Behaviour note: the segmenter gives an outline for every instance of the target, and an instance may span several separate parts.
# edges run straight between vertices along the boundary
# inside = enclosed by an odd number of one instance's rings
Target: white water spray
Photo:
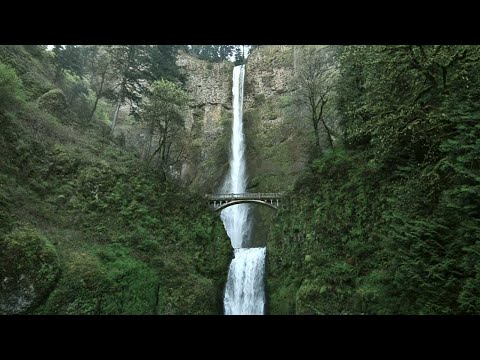
[[[225,294],[224,306],[225,308],[225,315],[262,315],[264,312],[265,299],[263,282],[264,278],[265,258],[266,248],[253,248],[235,249],[234,252],[235,257],[230,266]]]
[[[249,220],[249,204],[238,204],[222,210],[221,217],[228,235],[234,248],[234,258],[230,265],[225,293],[224,304],[226,315],[259,315],[263,314],[265,302],[264,287],[264,269],[266,248],[248,248],[250,238],[251,224]],[[247,184],[245,150],[245,141],[243,131],[243,99],[244,65],[234,67],[233,75],[233,108],[234,116],[232,130],[230,171],[223,188],[223,193],[245,194]]]
[[[245,193],[247,181],[246,172],[245,145],[243,130],[243,93],[244,71],[244,65],[234,67],[233,76],[233,114],[234,116],[232,130],[230,168],[230,172],[223,187],[223,193],[233,193],[238,194]],[[250,226],[248,219],[249,206],[246,204],[241,204],[226,208],[221,214],[221,218],[223,221],[228,235],[234,248],[241,248],[245,246],[249,236]]]

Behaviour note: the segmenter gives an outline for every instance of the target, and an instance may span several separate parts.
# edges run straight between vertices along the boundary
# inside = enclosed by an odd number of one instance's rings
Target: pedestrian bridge
[[[280,204],[281,194],[279,193],[249,193],[235,194],[206,194],[205,197],[211,207],[215,211],[220,211],[230,206],[245,203],[250,203],[263,205],[271,208],[277,210]]]

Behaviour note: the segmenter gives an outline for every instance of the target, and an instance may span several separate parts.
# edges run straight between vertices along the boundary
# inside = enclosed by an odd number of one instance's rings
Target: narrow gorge
[[[1,45],[0,50],[0,298],[0,315],[315,315],[480,314],[480,136],[478,92],[480,88],[480,46],[473,45]]]

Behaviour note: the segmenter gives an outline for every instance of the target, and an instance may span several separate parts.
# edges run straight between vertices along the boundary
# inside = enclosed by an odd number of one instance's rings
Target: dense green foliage
[[[149,66],[148,71],[150,81],[156,81],[162,79],[174,82],[180,81],[178,82],[185,83],[185,76],[181,74],[176,64],[176,55],[179,50],[184,48],[183,46],[175,45],[154,45],[149,47]]]
[[[10,108],[12,108],[19,103],[23,101],[25,96],[23,92],[23,87],[20,78],[16,74],[13,68],[0,62],[0,108],[3,113]]]
[[[95,119],[89,123],[84,122],[81,111],[88,115],[93,104],[89,82],[71,74],[68,69],[58,81],[58,87],[52,86],[55,74],[51,57],[41,48],[32,53],[24,47],[0,47],[0,70],[2,82],[0,86],[9,104],[18,103],[12,108],[2,107],[0,113],[0,255],[0,277],[3,281],[0,296],[1,311],[7,313],[64,314],[213,314],[222,312],[221,295],[232,250],[220,219],[210,211],[198,196],[161,177],[155,167],[147,168],[137,152],[125,148],[105,131],[105,118]],[[22,72],[23,64],[37,64],[39,73],[33,76],[35,68]],[[23,102],[22,81],[30,98]],[[14,287],[6,278],[22,279]],[[86,92],[74,92],[78,85],[86,86]],[[106,107],[107,103],[99,103],[98,112]]]
[[[222,312],[222,294],[231,248],[220,219],[208,210],[202,199],[174,181],[183,156],[201,160],[200,145],[184,131],[188,98],[183,87],[185,80],[175,62],[176,51],[185,47],[137,45],[101,46],[56,46],[53,51],[34,46],[0,46],[0,257],[0,312],[42,314],[217,314]],[[265,175],[272,161],[291,163],[304,158],[304,149],[316,144],[306,169],[269,223],[267,285],[268,307],[271,314],[478,314],[480,310],[480,69],[480,46],[343,46],[330,50],[335,69],[325,77],[315,73],[300,85],[313,90],[308,94],[316,139],[311,140],[298,125],[306,113],[293,106],[295,99],[290,92],[267,102],[264,94],[254,94],[254,106],[244,114],[249,153],[256,152],[267,139],[277,139],[264,150],[266,162],[259,163],[249,186],[263,190],[279,184],[278,178],[292,175],[286,165],[276,177]],[[134,118],[119,114],[127,103],[131,113],[150,130],[140,146],[129,145],[115,123],[126,132]],[[190,52],[211,61],[221,61],[235,54],[235,47],[227,45],[191,46]],[[262,133],[264,123],[279,118],[278,107],[286,116],[285,126]],[[209,166],[228,159],[219,153],[204,162]],[[315,57],[325,57],[324,50],[312,52],[311,64],[323,64]],[[322,112],[322,91],[328,85],[328,103]],[[205,121],[202,108],[194,110],[195,122]],[[295,62],[293,50],[282,61]],[[295,139],[292,146],[284,144],[287,138]],[[230,120],[221,118],[226,130]],[[244,62],[237,50],[237,62]],[[221,142],[224,150],[228,136]]]
[[[67,70],[77,75],[82,76],[84,72],[83,62],[82,55],[82,48],[78,46],[74,45],[55,45],[52,50],[54,56],[53,61],[55,68],[55,81],[59,80],[60,76],[64,74],[66,70]]]
[[[480,310],[479,294],[480,284],[480,198],[480,106],[478,102],[480,50],[479,46],[348,46],[343,49],[337,90],[344,137],[333,149],[312,160],[303,177],[298,181],[285,206],[278,214],[269,237],[268,286],[271,313],[324,314],[478,314]]]

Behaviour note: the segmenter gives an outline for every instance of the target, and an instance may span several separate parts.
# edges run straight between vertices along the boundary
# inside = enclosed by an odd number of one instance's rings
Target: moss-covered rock
[[[16,229],[0,240],[0,314],[19,314],[25,312],[43,300],[52,289],[58,277],[59,271],[58,257],[55,249],[48,239],[37,232],[35,228],[29,226],[25,226]]]
[[[57,88],[49,91],[39,97],[37,101],[39,108],[57,117],[62,120],[65,120],[68,115],[68,107],[66,97],[62,90]]]

